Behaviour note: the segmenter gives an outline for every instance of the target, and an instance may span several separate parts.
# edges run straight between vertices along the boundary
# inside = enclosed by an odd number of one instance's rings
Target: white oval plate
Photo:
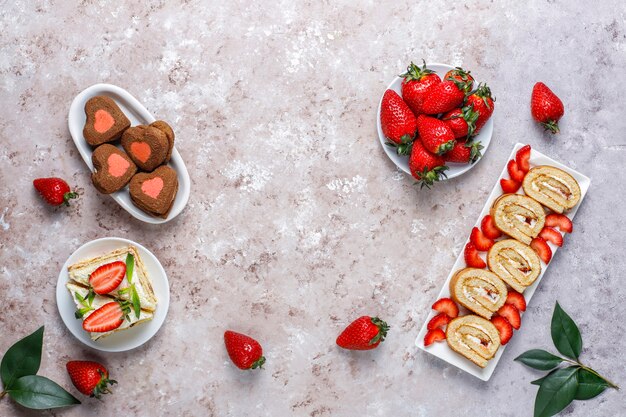
[[[408,164],[409,157],[398,155],[395,148],[386,145],[387,139],[383,133],[380,120],[381,107],[382,103],[382,95],[379,104],[377,114],[377,127],[380,143],[388,157],[393,161],[396,166],[409,175],[411,174]],[[490,143],[493,131],[493,114],[483,127],[479,133],[474,139],[474,141],[480,141],[483,146],[482,153],[483,157]],[[471,169],[483,158],[482,157],[472,164],[446,163],[449,169],[445,172],[448,180],[454,178],[463,174]],[[433,70],[442,78],[447,71],[456,68],[446,64],[433,63],[427,64],[427,68]],[[401,96],[401,88],[403,78],[398,76],[391,82],[387,88],[395,91]],[[478,81],[477,79],[474,84],[477,85]],[[447,178],[443,177],[442,180]]]
[[[96,84],[77,94],[70,107],[68,121],[69,131],[84,161],[92,172],[94,171],[92,160],[93,149],[86,141],[83,135],[83,130],[86,120],[84,108],[87,101],[92,97],[102,95],[112,98],[131,122],[131,126],[142,124],[150,124],[156,120],[141,103],[128,92],[122,88],[111,84]],[[171,209],[166,219],[149,215],[134,205],[126,187],[110,195],[115,201],[134,217],[147,223],[158,224],[168,222],[179,214],[184,208],[189,198],[190,192],[190,178],[183,160],[176,148],[174,147],[169,164],[177,173],[179,188]]]
[[[67,260],[60,271],[57,283],[56,292],[57,306],[62,319],[69,331],[82,343],[97,350],[109,352],[120,352],[137,348],[154,336],[163,324],[168,312],[170,295],[168,278],[164,269],[156,257],[147,249],[138,243],[122,238],[109,237],[93,240],[83,245],[72,254]],[[66,286],[69,279],[67,270],[70,265],[82,260],[93,258],[128,245],[132,245],[136,247],[149,275],[157,301],[157,307],[153,319],[120,332],[114,333],[97,341],[91,340],[90,336],[82,327],[82,320],[75,318],[74,314],[76,306]]]

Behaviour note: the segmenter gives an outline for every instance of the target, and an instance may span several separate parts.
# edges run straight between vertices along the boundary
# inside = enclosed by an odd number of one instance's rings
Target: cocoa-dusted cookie
[[[174,131],[169,124],[162,120],[158,120],[150,124],[150,126],[155,127],[160,130],[164,132],[166,136],[169,143],[169,148],[164,162],[169,162],[174,145],[175,137]]]
[[[176,171],[166,165],[162,165],[151,173],[138,173],[132,177],[129,188],[131,199],[136,206],[151,215],[166,218],[171,208],[178,189],[178,183]]]
[[[96,96],[89,99],[85,106],[86,122],[83,131],[83,135],[90,146],[97,146],[103,143],[115,141],[120,138],[123,132],[130,127],[130,121],[117,105],[114,100],[106,96]]]
[[[139,125],[128,129],[123,133],[121,143],[123,148],[129,156],[141,170],[149,172],[154,170],[155,168],[164,163],[168,153],[169,143],[167,136],[163,131],[153,126]]]
[[[110,144],[103,144],[96,148],[92,155],[92,162],[95,170],[92,174],[92,181],[96,189],[102,193],[106,194],[110,194],[126,186],[136,172],[137,168],[133,161],[121,150]]]

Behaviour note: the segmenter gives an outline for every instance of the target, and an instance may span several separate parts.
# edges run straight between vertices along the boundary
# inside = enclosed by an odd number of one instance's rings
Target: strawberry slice
[[[531,152],[531,145],[526,145],[519,149],[516,155],[515,159],[519,169],[525,173],[530,170],[530,165],[529,161]]]
[[[90,332],[108,332],[120,327],[124,320],[124,316],[129,313],[129,306],[127,311],[117,302],[110,302],[101,307],[86,318],[83,323],[83,330]]]
[[[498,314],[506,319],[515,330],[519,329],[521,325],[521,318],[518,309],[514,305],[510,304],[505,304],[498,310]]]
[[[459,313],[459,309],[456,303],[452,299],[448,298],[443,298],[438,300],[432,305],[432,309],[440,313],[444,313],[451,318],[456,318]]]
[[[495,239],[501,236],[503,234],[495,226],[495,224],[491,215],[486,215],[481,222],[481,229],[483,233],[486,237],[491,239]]]
[[[573,229],[573,225],[571,220],[567,216],[560,214],[553,213],[547,215],[545,221],[545,225],[551,227],[557,227],[562,232],[571,233]]]
[[[515,160],[510,160],[507,165],[507,168],[510,178],[519,183],[523,182],[526,172],[521,170]]]
[[[468,242],[464,250],[464,256],[467,266],[477,268],[485,268],[486,264],[479,255],[478,250],[472,242]]]
[[[520,293],[511,289],[509,289],[506,300],[505,304],[509,304],[513,305],[520,311],[525,311],[526,309],[526,302],[524,296]]]
[[[546,225],[539,234],[539,237],[543,238],[544,240],[549,241],[558,246],[558,247],[562,247],[563,243],[563,237],[560,232],[553,228]]]
[[[500,182],[503,192],[508,194],[509,193],[516,193],[522,184],[512,179],[501,179]]]
[[[550,262],[552,255],[552,251],[545,240],[540,237],[536,237],[531,241],[530,246],[539,256],[543,262],[547,264]]]
[[[451,319],[448,315],[444,313],[440,313],[432,318],[428,323],[427,326],[427,330],[431,330],[445,326],[449,323]]]
[[[513,334],[513,329],[511,324],[504,317],[500,316],[493,316],[491,321],[497,329],[500,335],[500,341],[502,345],[506,345],[511,338]]]
[[[120,261],[109,263],[101,266],[91,273],[89,278],[89,282],[95,293],[101,295],[107,294],[116,289],[120,285],[126,274],[126,266],[124,262]]]
[[[470,238],[470,242],[474,244],[474,245],[478,251],[487,251],[494,245],[494,241],[483,234],[479,228],[474,227],[471,232]]]
[[[431,345],[432,343],[441,341],[446,339],[446,335],[444,331],[440,328],[436,328],[432,330],[429,330],[425,336],[424,341],[424,345],[427,346]]]

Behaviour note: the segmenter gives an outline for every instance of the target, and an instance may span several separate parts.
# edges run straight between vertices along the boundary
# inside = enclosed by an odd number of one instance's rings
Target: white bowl
[[[388,140],[383,133],[380,119],[382,100],[382,95],[377,112],[377,127],[380,143],[388,157],[394,162],[396,166],[409,175],[411,174],[408,164],[409,156],[397,155],[396,149],[385,144]],[[480,141],[483,147],[482,152],[483,156],[486,152],[490,143],[493,131],[493,114],[474,139],[474,141]],[[482,157],[472,164],[446,163],[449,169],[445,171],[447,178],[442,176],[442,180],[454,178],[463,174],[473,168],[482,158]],[[427,68],[433,70],[442,78],[447,72],[455,67],[445,64],[434,63],[427,64]],[[391,82],[387,88],[395,91],[402,97],[401,89],[403,78],[398,76]],[[475,87],[479,80],[475,80]]]
[[[87,101],[94,96],[104,95],[113,99],[131,122],[131,126],[142,124],[150,124],[156,120],[141,103],[128,92],[120,87],[109,84],[96,84],[84,90],[76,96],[70,107],[68,122],[69,130],[78,150],[89,169],[93,172],[92,155],[94,149],[86,141],[83,135],[83,130],[86,120],[84,108]],[[149,215],[134,205],[132,201],[127,187],[109,195],[133,217],[148,223],[157,224],[168,222],[179,214],[184,208],[189,198],[190,190],[190,178],[185,165],[177,149],[174,147],[169,164],[167,164],[177,172],[179,186],[178,191],[169,214],[165,219]]]
[[[56,290],[56,299],[59,312],[64,323],[70,332],[82,343],[97,350],[109,352],[120,352],[129,350],[140,346],[154,336],[163,324],[168,312],[170,296],[168,279],[165,271],[156,257],[147,249],[138,243],[122,238],[101,238],[87,243],[76,250],[66,261],[59,274]],[[91,340],[90,336],[82,327],[82,320],[75,318],[74,314],[76,306],[66,286],[69,279],[68,272],[68,266],[82,260],[92,258],[129,245],[136,246],[139,255],[146,268],[149,277],[157,300],[157,306],[153,319],[120,332],[116,332],[106,337],[96,341]]]

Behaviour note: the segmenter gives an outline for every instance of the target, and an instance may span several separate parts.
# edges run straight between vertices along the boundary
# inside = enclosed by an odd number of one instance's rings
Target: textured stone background
[[[0,416],[58,415],[67,416],[145,415],[322,416],[439,416],[474,413],[486,416],[531,416],[536,388],[528,383],[539,375],[512,360],[531,347],[550,347],[549,322],[556,299],[579,322],[585,344],[583,360],[625,386],[624,262],[626,122],[623,113],[626,58],[625,15],[623,1],[609,0],[590,6],[588,2],[567,0],[428,2],[342,2],[162,1],[141,5],[124,2],[0,1],[0,142],[0,353],[42,323],[46,325],[42,372],[77,394],[63,368],[69,358],[91,358],[105,362],[119,383],[113,396],[102,403],[88,398],[79,408],[30,414],[5,398],[0,403]],[[592,177],[592,187],[577,216],[575,230],[554,260],[492,379],[486,384],[414,348],[414,339],[510,151],[516,141],[524,142]],[[380,148],[375,128],[375,109],[387,83],[411,61],[423,59],[468,67],[479,79],[488,81],[497,98],[493,142],[477,168],[428,192],[420,192],[411,179],[397,171]],[[193,182],[189,205],[177,219],[160,227],[141,223],[92,188],[87,171],[67,131],[67,113],[73,97],[81,90],[102,81],[128,88],[155,115],[171,122]],[[140,349],[120,354],[102,354],[84,347],[67,332],[58,315],[54,294],[58,271],[68,256],[86,241],[105,236],[127,237],[146,245],[160,258],[170,276],[172,301],[167,321],[156,337]],[[362,314],[380,315],[393,326],[388,340],[376,352],[352,353],[339,350],[333,340],[347,322]],[[542,79],[559,94],[567,106],[560,136],[549,137],[531,121],[528,106],[532,84]],[[268,361],[265,371],[242,373],[229,363],[221,338],[226,327],[252,334],[263,343]],[[32,178],[53,175],[63,176],[83,193],[71,209],[48,210],[31,187]],[[592,401],[575,403],[565,414],[575,416],[624,414],[624,394],[611,391]]]

